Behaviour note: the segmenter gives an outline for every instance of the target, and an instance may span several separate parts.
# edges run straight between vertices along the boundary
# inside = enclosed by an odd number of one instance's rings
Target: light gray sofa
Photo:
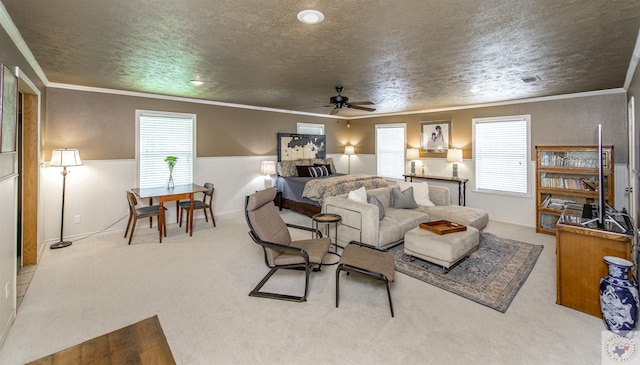
[[[388,248],[403,242],[404,234],[410,230],[417,227],[422,222],[444,219],[474,227],[479,230],[484,229],[488,223],[488,213],[480,209],[455,205],[450,205],[450,196],[449,189],[445,187],[429,185],[429,198],[436,205],[431,207],[423,206],[413,209],[400,209],[391,207],[391,189],[400,189],[396,186],[367,190],[367,194],[375,196],[382,204],[384,208],[384,218],[380,221],[378,207],[373,204],[358,202],[347,198],[348,194],[344,194],[325,198],[322,210],[326,213],[340,214],[342,220],[338,225],[338,243],[342,248],[352,240],[363,242],[378,247]],[[332,237],[335,232],[331,232]]]

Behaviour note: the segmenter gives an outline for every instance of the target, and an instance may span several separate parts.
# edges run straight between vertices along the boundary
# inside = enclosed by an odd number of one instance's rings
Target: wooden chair
[[[129,206],[130,215],[124,237],[126,238],[131,226],[131,232],[128,243],[130,246],[135,229],[138,219],[148,218],[152,219],[154,216],[158,216],[158,224],[160,224],[159,219],[160,205],[153,205],[141,207],[137,207],[137,200],[135,195],[133,192],[127,191],[127,198]],[[163,222],[164,234],[166,238],[166,221]]]
[[[273,201],[276,195],[276,188],[269,188],[245,197],[245,217],[250,230],[249,234],[252,239],[263,248],[265,261],[270,270],[257,286],[250,292],[250,296],[302,302],[307,298],[310,274],[312,270],[319,271],[322,265],[322,260],[327,253],[331,244],[330,238],[322,236],[319,230],[285,223],[282,219]],[[304,296],[297,296],[259,291],[278,269],[304,269],[306,278]],[[315,232],[321,238],[292,241],[288,227]]]
[[[199,209],[203,209],[206,221],[208,222],[207,209],[208,209],[211,215],[212,221],[215,228],[216,226],[215,219],[213,213],[212,206],[212,202],[214,190],[214,185],[211,183],[205,183],[204,187],[208,189],[208,190],[204,192],[203,200],[194,200],[193,205],[195,210]],[[177,203],[180,208],[179,221],[179,226],[181,227],[183,218],[183,214],[185,211],[189,214],[190,205],[190,201],[184,201]],[[187,223],[186,228],[186,232],[188,232],[189,226]]]

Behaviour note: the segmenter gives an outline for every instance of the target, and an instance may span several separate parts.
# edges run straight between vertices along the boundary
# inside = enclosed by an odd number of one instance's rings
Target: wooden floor
[[[124,365],[167,365],[176,364],[157,316],[155,316],[87,341],[30,363],[26,365]]]

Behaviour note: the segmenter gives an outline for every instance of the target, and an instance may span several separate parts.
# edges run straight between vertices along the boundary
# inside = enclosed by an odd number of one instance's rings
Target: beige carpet
[[[546,246],[536,265],[507,312],[503,314],[423,282],[399,273],[391,287],[396,317],[390,318],[385,286],[356,275],[342,283],[340,308],[335,308],[335,266],[312,274],[308,302],[296,303],[249,297],[248,293],[267,272],[260,249],[248,236],[242,213],[216,216],[217,229],[202,220],[196,221],[194,234],[191,238],[175,225],[170,225],[167,239],[158,245],[156,231],[140,227],[130,247],[120,232],[107,233],[76,242],[72,246],[58,250],[47,250],[37,270],[0,354],[0,364],[9,365],[26,363],[150,316],[158,315],[177,364],[522,364],[600,364],[600,338],[603,325],[600,319],[555,304],[555,237],[535,234],[533,229],[492,222],[486,230],[499,236]],[[270,289],[304,290],[300,271],[274,275]],[[284,210],[285,220],[310,225],[309,218]]]

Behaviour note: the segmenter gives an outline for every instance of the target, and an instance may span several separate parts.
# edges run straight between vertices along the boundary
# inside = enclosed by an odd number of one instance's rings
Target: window
[[[386,125],[376,125],[376,147],[377,169],[377,174],[383,177],[396,178],[402,178],[405,171],[405,148],[406,144],[405,139],[406,135],[405,128],[405,124],[388,124]]]
[[[297,134],[301,134],[324,135],[324,125],[322,124],[300,123],[301,122],[297,123]]]
[[[530,115],[473,119],[473,131],[476,189],[478,191],[486,191],[528,196],[529,127],[530,121]]]
[[[173,177],[175,185],[193,183],[195,154],[195,131],[196,115],[164,112],[144,111],[136,110],[136,153],[138,186],[144,188],[162,186],[167,184],[169,173],[167,164],[164,160],[168,156],[177,156],[178,160],[173,170]]]

